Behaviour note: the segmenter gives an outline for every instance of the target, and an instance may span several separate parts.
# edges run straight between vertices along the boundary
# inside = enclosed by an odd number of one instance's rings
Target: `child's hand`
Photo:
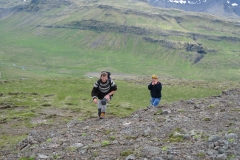
[[[98,101],[96,98],[93,100],[95,104],[97,104],[97,100]]]

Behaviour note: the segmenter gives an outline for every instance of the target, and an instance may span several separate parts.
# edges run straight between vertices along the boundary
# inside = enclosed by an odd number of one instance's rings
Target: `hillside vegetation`
[[[48,128],[59,124],[60,123],[67,123],[73,120],[84,121],[92,118],[97,120],[97,107],[92,101],[90,93],[94,83],[97,79],[62,78],[51,78],[47,79],[12,80],[0,81],[0,153],[0,157],[5,153],[4,150],[13,149],[18,142],[28,135],[29,131],[38,128]],[[233,88],[240,87],[240,83],[232,82],[213,82],[166,79],[160,78],[163,86],[161,105],[165,105],[174,102],[192,99],[198,99],[214,95],[219,95],[222,90]],[[117,117],[127,117],[139,109],[145,108],[149,105],[150,95],[146,85],[149,83],[149,78],[144,79],[132,80],[115,80],[118,86],[118,90],[109,104],[107,110],[107,119]]]
[[[96,107],[92,102],[90,94],[91,88],[102,70],[110,71],[119,88],[109,106],[107,110],[107,118],[120,117],[127,117],[135,111],[146,107],[149,103],[149,92],[146,87],[150,80],[149,76],[154,73],[158,75],[163,85],[163,98],[160,104],[165,105],[173,102],[196,98],[196,99],[220,94],[222,90],[239,87],[240,69],[240,22],[230,21],[205,14],[198,14],[176,10],[163,9],[151,7],[142,1],[124,0],[113,1],[109,0],[37,0],[27,1],[11,0],[0,2],[0,129],[0,156],[5,156],[5,151],[13,149],[19,141],[26,137],[31,129],[45,129],[61,123],[68,123],[72,121],[82,121],[93,118],[97,118]]]
[[[141,1],[135,1],[119,0],[117,3],[109,0],[94,0],[90,1],[80,0],[66,0],[62,1],[52,0],[33,0],[30,2],[22,2],[10,0],[6,3],[1,2],[0,19],[0,72],[3,79],[34,77],[60,77],[64,76],[81,77],[91,72],[98,72],[102,70],[109,70],[115,73],[123,73],[139,75],[149,75],[155,73],[165,77],[205,80],[229,80],[238,81],[240,77],[240,26],[239,22],[225,20],[211,15],[156,8],[152,7]]]

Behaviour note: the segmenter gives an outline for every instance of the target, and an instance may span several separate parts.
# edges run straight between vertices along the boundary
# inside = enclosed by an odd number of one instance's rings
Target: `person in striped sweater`
[[[101,72],[100,79],[96,82],[95,82],[91,92],[91,95],[94,103],[97,104],[98,108],[98,115],[100,119],[103,119],[105,116],[106,111],[107,103],[108,102],[112,99],[113,95],[117,90],[117,86],[114,81],[109,78],[108,77],[108,73],[106,72]]]

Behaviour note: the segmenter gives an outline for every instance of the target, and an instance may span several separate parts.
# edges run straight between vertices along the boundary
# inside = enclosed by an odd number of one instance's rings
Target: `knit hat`
[[[153,79],[158,79],[158,76],[154,74],[152,76]]]

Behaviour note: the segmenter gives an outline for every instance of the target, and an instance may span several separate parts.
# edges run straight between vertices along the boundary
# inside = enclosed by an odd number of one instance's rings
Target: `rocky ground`
[[[48,128],[44,127],[39,127],[34,130],[30,131],[28,137],[17,144],[16,148],[10,151],[1,151],[1,155],[0,159],[5,160],[25,158],[41,159],[88,160],[92,159],[97,160],[135,160],[203,160],[228,160],[226,159],[236,160],[240,160],[240,88],[226,91],[223,91],[221,95],[202,99],[193,99],[181,101],[167,105],[162,105],[156,108],[151,107],[139,110],[134,113],[129,117],[122,118],[108,117],[102,120],[93,118],[83,121],[74,120],[66,124],[62,123],[57,124]]]

